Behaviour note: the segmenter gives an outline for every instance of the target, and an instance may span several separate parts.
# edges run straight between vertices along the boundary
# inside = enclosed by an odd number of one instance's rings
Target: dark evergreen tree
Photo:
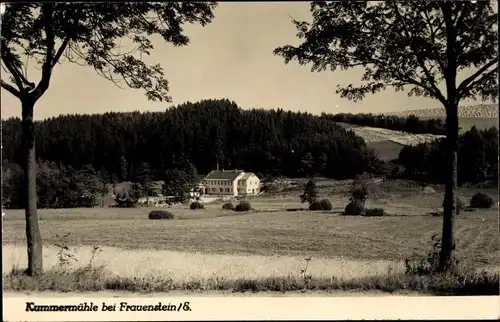
[[[318,199],[318,189],[314,180],[310,179],[305,185],[303,194],[300,195],[300,199],[302,203],[309,202],[307,203],[311,204]]]

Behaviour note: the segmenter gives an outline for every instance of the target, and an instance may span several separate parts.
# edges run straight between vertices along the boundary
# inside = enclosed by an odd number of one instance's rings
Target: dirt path
[[[101,297],[154,297],[183,297],[187,296],[192,297],[374,297],[397,296],[423,296],[422,294],[414,293],[387,293],[374,291],[368,292],[351,292],[345,291],[323,292],[318,291],[298,292],[290,292],[282,293],[276,292],[240,293],[236,293],[225,291],[186,292],[178,291],[163,293],[147,293],[115,292],[108,291],[98,292],[78,292],[73,293],[51,292],[23,292],[3,291],[3,298],[12,297],[66,297],[92,298]]]

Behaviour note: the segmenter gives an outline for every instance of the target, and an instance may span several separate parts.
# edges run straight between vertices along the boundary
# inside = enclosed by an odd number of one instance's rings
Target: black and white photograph
[[[0,2],[2,186],[2,273],[4,297],[33,296],[100,298],[165,297],[161,305],[155,300],[141,308],[124,299],[108,306],[96,300],[99,311],[134,312],[141,319],[148,320],[148,310],[179,311],[166,319],[189,319],[188,311],[204,316],[195,303],[201,297],[248,298],[334,298],[499,296],[500,272],[498,166],[498,3],[494,1],[386,1],[82,2]],[[44,306],[26,298],[20,312],[44,310]],[[165,296],[191,299],[169,305]]]

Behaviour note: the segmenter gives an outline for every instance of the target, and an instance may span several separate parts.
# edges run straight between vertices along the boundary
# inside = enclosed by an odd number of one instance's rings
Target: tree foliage
[[[378,2],[331,2],[319,1],[311,3],[312,22],[293,21],[298,31],[296,36],[303,41],[299,46],[288,45],[275,49],[274,53],[283,57],[286,63],[295,59],[301,64],[312,64],[312,71],[344,69],[363,67],[364,73],[359,84],[337,85],[337,92],[342,97],[355,101],[361,100],[368,94],[374,94],[389,87],[397,91],[407,90],[408,95],[422,96],[439,100],[446,111],[446,182],[440,266],[441,271],[447,270],[453,262],[453,221],[456,214],[456,199],[458,156],[458,105],[464,99],[496,100],[498,96],[497,80],[498,76],[498,16],[491,1],[468,2],[444,1],[411,1],[401,2],[390,0]],[[460,72],[467,69],[472,69],[471,75],[459,82],[457,78]],[[411,128],[419,124],[409,119]],[[440,89],[441,84],[445,84],[445,92]]]
[[[312,179],[310,179],[305,185],[303,194],[300,195],[300,199],[302,203],[308,202],[307,203],[311,204],[318,199],[318,189],[316,185],[316,182]]]
[[[59,63],[73,63],[94,68],[99,75],[111,81],[118,86],[144,90],[148,99],[169,101],[168,82],[160,65],[149,65],[143,61],[143,56],[149,55],[154,48],[150,36],[159,35],[165,41],[177,46],[183,46],[189,44],[189,38],[183,34],[183,24],[187,23],[208,24],[213,18],[214,2],[158,2],[88,3],[8,3],[2,18],[1,53],[4,75],[10,74],[10,82],[2,77],[2,87],[19,98],[28,93],[35,93],[37,100],[48,88],[54,66]],[[37,85],[25,72],[26,57],[42,69],[42,77]],[[122,41],[128,42],[132,46],[131,50],[123,51]]]
[[[167,199],[167,201],[178,202],[182,203],[186,201],[188,197],[189,192],[194,188],[197,180],[197,171],[193,164],[187,161],[185,161],[177,164],[174,169],[167,169],[165,177],[165,185],[163,191],[164,195],[168,197],[173,197],[173,199]]]
[[[58,208],[91,207],[101,205],[101,198],[106,194],[104,181],[91,165],[86,165],[78,169],[48,161],[40,160],[37,165],[37,207],[42,208]],[[5,161],[2,165],[2,171],[5,175],[3,185],[3,204],[8,208],[23,208],[25,205],[24,190],[26,189],[23,179],[23,170],[18,165]]]
[[[498,182],[498,129],[494,127],[486,130],[478,130],[474,127],[459,137],[458,163],[458,184],[464,184],[469,183],[474,184],[489,181],[495,186]],[[400,151],[398,159],[394,162],[403,166],[404,170],[401,176],[407,179],[415,180],[425,182],[444,183],[446,173],[445,142],[444,138],[433,142],[425,143],[412,146],[406,146]]]
[[[25,180],[25,201],[26,234],[28,261],[27,273],[33,276],[43,274],[42,240],[38,222],[37,207],[36,166],[34,112],[36,103],[49,87],[55,65],[64,62],[68,62],[91,67],[100,75],[121,88],[125,84],[128,88],[144,90],[147,99],[155,101],[169,101],[168,84],[161,66],[147,64],[143,59],[154,47],[150,37],[156,35],[162,36],[163,40],[177,46],[187,45],[190,39],[183,34],[182,26],[186,23],[196,23],[204,25],[210,22],[213,17],[212,11],[216,4],[212,2],[170,2],[142,3],[138,2],[112,3],[27,3],[11,2],[6,5],[2,17],[2,31],[0,35],[0,47],[2,76],[0,80],[0,87],[20,99],[22,120],[23,164]],[[37,84],[30,79],[27,70],[28,62],[34,63],[41,71],[41,77]],[[122,44],[123,39],[134,46],[131,51],[127,51]]]
[[[449,97],[438,88],[439,84],[445,81],[447,74],[454,72],[454,81],[458,71],[475,67],[475,72],[464,80],[456,87],[457,92],[452,102],[456,104],[464,98],[472,99],[495,100],[497,96],[498,36],[497,24],[498,14],[494,12],[491,1],[468,2],[432,1],[417,1],[399,2],[395,1],[371,2],[337,2],[316,1],[311,3],[312,23],[293,20],[298,31],[296,36],[304,42],[297,46],[287,45],[276,49],[274,53],[284,57],[286,63],[295,59],[301,64],[311,64],[313,71],[344,69],[363,67],[365,71],[362,77],[362,85],[338,85],[337,93],[346,98],[356,101],[361,99],[367,94],[373,94],[390,87],[399,92],[408,86],[408,96],[414,95],[434,98],[446,105]]]

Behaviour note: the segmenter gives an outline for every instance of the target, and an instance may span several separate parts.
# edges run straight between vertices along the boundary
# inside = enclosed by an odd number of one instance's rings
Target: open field
[[[285,209],[305,207],[297,201],[301,188],[288,189],[278,194],[250,198],[254,211],[239,213],[222,210],[219,202],[206,205],[204,210],[190,210],[185,207],[168,209],[177,217],[172,220],[148,220],[147,215],[152,208],[119,209],[111,208],[40,210],[40,226],[44,243],[44,264],[46,271],[42,280],[32,280],[18,269],[26,267],[25,228],[23,211],[8,210],[4,220],[2,265],[5,289],[16,292],[55,292],[117,292],[118,296],[125,293],[185,292],[210,295],[230,296],[228,292],[257,292],[263,296],[272,292],[285,292],[290,296],[309,289],[309,296],[322,296],[326,290],[330,296],[376,295],[373,290],[399,294],[497,294],[500,263],[498,236],[498,208],[463,213],[456,220],[457,256],[469,273],[455,277],[406,275],[404,260],[416,253],[422,255],[429,251],[431,236],[440,233],[442,219],[428,214],[440,208],[443,195],[442,187],[435,187],[435,193],[424,193],[422,187],[389,181],[385,182],[367,203],[367,207],[383,207],[389,215],[382,217],[347,217],[340,215],[348,201],[348,188],[353,180],[335,181],[318,178],[317,185],[321,196],[330,198],[335,207],[329,212],[289,211]],[[70,260],[61,274],[60,248],[55,243],[70,246],[64,253],[72,255],[77,261]],[[469,188],[458,191],[465,201],[479,190]],[[486,270],[490,276],[477,275],[476,270]],[[97,245],[100,250],[94,258],[91,251]],[[491,188],[489,194],[495,197],[495,191]]]
[[[397,159],[399,156],[400,151],[404,148],[404,145],[388,140],[384,140],[382,141],[377,141],[367,142],[366,144],[368,148],[373,150],[379,159],[386,161],[391,161]]]
[[[459,118],[483,118],[498,119],[498,104],[478,104],[480,105],[464,106],[459,107]],[[444,108],[432,108],[430,109],[426,109],[410,110],[388,113],[383,113],[386,115],[407,116],[414,115],[418,117],[437,118],[445,118],[445,112]]]
[[[346,123],[337,123],[347,130],[353,131],[358,136],[364,139],[368,148],[372,149],[381,160],[390,161],[396,159],[404,146],[429,142],[444,137],[430,134],[414,134],[374,127],[356,126]]]
[[[475,125],[478,129],[487,129],[491,127],[498,127],[499,122],[498,117],[498,104],[484,104],[486,105],[463,106],[459,108],[459,124],[462,132],[470,130]],[[434,109],[425,109],[405,111],[389,113],[383,113],[386,115],[392,115],[404,117],[414,115],[423,120],[439,118],[444,121],[446,117],[445,112],[443,108],[436,108]]]
[[[429,134],[412,134],[380,128],[363,126],[341,122],[335,122],[347,130],[351,130],[357,135],[363,138],[369,148],[373,149],[380,159],[387,161],[396,159],[404,146],[432,141],[445,136],[440,136]],[[487,129],[493,127],[498,127],[499,122],[498,117],[498,104],[491,104],[487,105],[481,105],[461,107],[459,111],[459,125],[463,134],[474,126],[480,130]],[[425,109],[386,113],[383,115],[393,115],[403,117],[414,115],[423,120],[439,118],[445,121],[445,114],[444,109],[440,108],[434,109]]]
[[[439,138],[443,138],[444,136],[429,134],[414,134],[406,133],[401,131],[397,131],[380,128],[372,127],[354,127],[350,129],[357,135],[363,138],[367,142],[373,142],[388,141],[396,143],[403,145],[416,145],[420,143],[424,143],[429,142],[435,140]]]
[[[363,138],[369,148],[373,149],[380,159],[387,161],[396,159],[404,146],[413,145],[429,142],[445,136],[426,134],[414,134],[374,127],[361,126],[347,123],[336,122],[347,130],[350,130],[360,137]],[[480,130],[487,129],[493,127],[498,127],[498,116],[490,117],[477,116],[475,117],[468,117],[471,115],[483,115],[476,111],[465,111],[459,119],[459,125],[463,134],[474,126]],[[445,120],[445,115],[436,109],[422,110],[408,111],[397,113],[390,113],[390,115],[407,116],[415,113],[420,119],[425,120],[435,118],[440,118]],[[484,115],[495,115],[489,107]]]
[[[403,260],[413,254],[427,252],[432,234],[440,233],[442,218],[430,216],[427,212],[439,209],[443,193],[423,194],[420,188],[394,188],[398,193],[390,192],[375,200],[368,200],[367,206],[384,208],[390,215],[385,217],[345,217],[340,215],[348,201],[345,193],[339,192],[348,183],[325,181],[318,182],[322,194],[331,198],[335,208],[330,212],[316,212],[304,211],[288,212],[284,208],[300,207],[297,190],[271,197],[256,197],[251,200],[255,210],[246,214],[221,210],[221,203],[209,204],[205,210],[170,209],[176,216],[175,220],[155,221],[147,219],[148,208],[124,209],[80,209],[40,210],[42,236],[46,245],[45,265],[49,268],[57,264],[57,249],[50,245],[61,243],[72,245],[79,262],[74,265],[84,265],[89,261],[92,245],[103,248],[95,263],[103,266],[115,274],[127,277],[154,276],[168,276],[175,281],[181,281],[222,276],[226,278],[261,278],[297,276],[305,265],[305,257],[312,257],[308,270],[313,276],[321,279],[331,275],[344,280],[404,271]],[[500,263],[498,236],[498,208],[464,213],[456,219],[457,254],[469,267],[495,269]],[[4,218],[3,251],[3,271],[7,272],[14,267],[25,267],[26,259],[23,211],[8,211]],[[461,192],[462,198],[468,198],[476,191],[464,188]],[[69,233],[69,238],[59,237]]]

